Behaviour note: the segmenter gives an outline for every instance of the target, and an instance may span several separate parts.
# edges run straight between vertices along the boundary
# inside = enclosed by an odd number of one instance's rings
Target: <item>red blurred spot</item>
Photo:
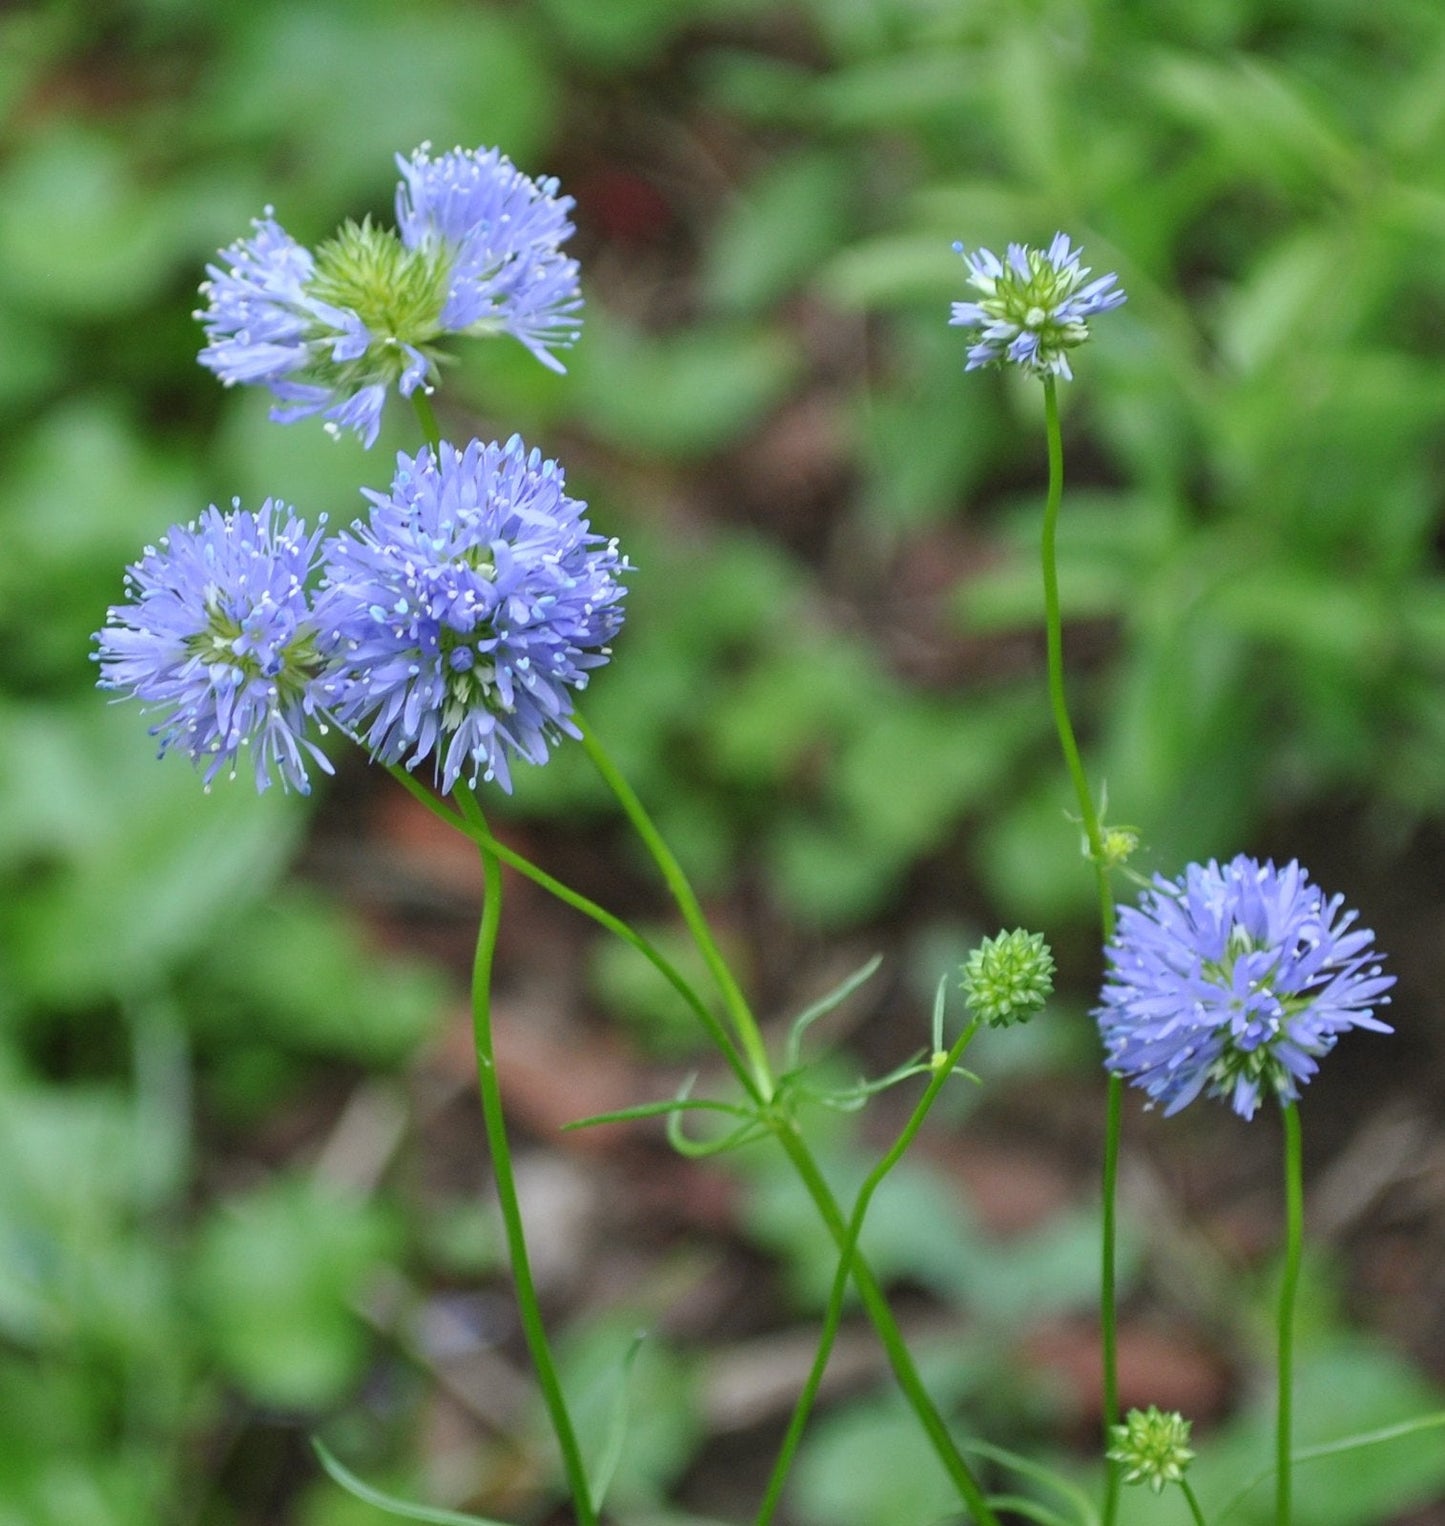
[[[651,182],[628,170],[608,169],[594,172],[583,180],[574,193],[588,220],[602,236],[625,242],[649,242],[664,239],[671,229],[675,216],[666,197]]]

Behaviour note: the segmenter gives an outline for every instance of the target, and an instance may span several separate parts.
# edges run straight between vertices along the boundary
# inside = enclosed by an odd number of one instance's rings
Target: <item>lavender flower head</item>
[[[403,174],[396,196],[399,230],[350,221],[313,254],[278,225],[269,207],[250,235],[225,249],[200,289],[208,305],[196,314],[208,337],[199,360],[228,384],[264,384],[278,401],[270,416],[283,423],[320,413],[333,433],[351,428],[370,446],[377,437],[385,401],[393,389],[406,398],[434,381],[444,335],[510,333],[555,371],[563,369],[551,351],[571,345],[580,327],[577,263],[559,254],[558,246],[573,230],[567,215],[573,201],[557,195],[556,180],[532,181],[498,151],[454,151],[433,162],[425,144],[408,159],[397,158]]]
[[[396,194],[396,215],[403,245],[416,251],[436,251],[449,265],[449,282],[440,322],[445,331],[469,334],[510,333],[554,372],[566,369],[551,351],[573,345],[581,326],[577,262],[560,254],[559,245],[575,230],[568,216],[575,202],[559,195],[555,177],[532,181],[497,150],[467,151],[457,148],[433,160],[425,143],[408,158],[396,157],[403,177]]]
[[[560,734],[579,735],[571,718],[573,694],[611,654],[607,644],[622,624],[622,575],[631,569],[615,543],[591,532],[580,501],[567,497],[562,469],[514,437],[504,445],[471,442],[462,452],[443,442],[437,455],[425,448],[414,459],[400,454],[390,494],[367,493],[374,505],[370,520],[332,539],[325,551],[326,601],[340,653],[337,675],[328,682],[332,711],[383,762],[414,767],[430,756],[444,793],[461,778],[494,780],[510,791],[512,755],[541,765]]]
[[[101,687],[133,695],[161,713],[150,733],[160,739],[160,754],[176,746],[205,768],[206,789],[224,768],[234,777],[241,752],[251,747],[257,790],[265,792],[274,777],[306,794],[308,759],[329,774],[332,766],[305,734],[319,702],[320,639],[306,585],[317,565],[321,531],[309,532],[284,504],[267,499],[258,512],[207,510],[196,522],[174,528],[125,573],[130,602],[109,609],[106,626],[96,634]]]
[[[969,267],[969,284],[982,294],[979,301],[953,303],[950,325],[977,330],[977,342],[968,350],[967,371],[995,363],[1011,362],[1036,375],[1073,378],[1066,352],[1089,339],[1088,317],[1120,306],[1126,299],[1113,272],[1085,284],[1091,268],[1079,266],[1081,251],[1072,248],[1066,234],[1058,232],[1046,251],[1010,243],[1004,261],[985,248],[969,255],[961,242],[953,245]]]
[[[1265,1094],[1292,1103],[1340,1034],[1354,1027],[1391,1032],[1372,1012],[1396,981],[1380,969],[1371,931],[1354,928],[1356,912],[1343,910],[1343,897],[1326,898],[1296,861],[1279,868],[1242,855],[1225,864],[1190,865],[1178,882],[1159,877],[1138,906],[1121,908],[1117,933],[1107,950],[1109,969],[1097,1011],[1108,1068],[1129,1079],[1173,1115],[1202,1092],[1228,1099],[1236,1112],[1250,1119]]]

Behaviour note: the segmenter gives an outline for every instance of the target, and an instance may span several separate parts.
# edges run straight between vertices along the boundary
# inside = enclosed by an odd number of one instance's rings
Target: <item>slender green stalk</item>
[[[793,1164],[841,1254],[851,1260],[851,1274],[866,1311],[884,1347],[896,1381],[927,1434],[939,1458],[978,1526],[1000,1526],[983,1492],[923,1384],[885,1296],[867,1262],[855,1246],[849,1252],[849,1229],[838,1203],[796,1127],[789,1119],[777,1118],[773,1130]]]
[[[841,1320],[843,1305],[866,1212],[879,1185],[904,1154],[979,1027],[977,1019],[966,1028],[934,1071],[927,1087],[894,1144],[877,1163],[859,1190],[849,1222],[826,1308],[817,1351],[804,1388],[798,1397],[754,1526],[767,1526],[777,1507],[798,1446],[821,1384]]]
[[[1187,1480],[1180,1478],[1179,1483],[1196,1526],[1206,1526],[1206,1521],[1196,1496]]]
[[[1288,1526],[1291,1518],[1294,1313],[1300,1270],[1303,1235],[1302,1135],[1297,1103],[1289,1102],[1282,1105],[1285,1147],[1286,1251],[1280,1295],[1278,1321],[1278,1383],[1276,1453],[1276,1526]]]
[[[656,863],[725,1001],[742,1046],[752,1063],[758,1089],[764,1102],[773,1096],[774,1085],[759,1027],[743,994],[717,946],[700,905],[685,874],[640,801],[580,714],[573,713],[590,760],[613,792]],[[998,1526],[994,1514],[921,1381],[885,1297],[865,1260],[854,1252],[853,1277],[866,1311],[884,1346],[895,1377],[960,1494],[980,1526]],[[769,1123],[798,1173],[840,1251],[846,1243],[847,1227],[840,1208],[792,1121],[775,1113]]]
[[[1425,1430],[1445,1428],[1445,1411],[1439,1411],[1392,1425],[1295,1450],[1292,1455],[1293,1463],[1298,1464],[1368,1448],[1411,1436]],[[1235,1512],[1253,1490],[1268,1479],[1277,1470],[1272,1466],[1257,1473],[1224,1504],[1216,1514],[1216,1523],[1222,1522]]]
[[[1064,684],[1063,636],[1058,583],[1056,542],[1063,487],[1063,453],[1055,377],[1043,377],[1049,478],[1041,541],[1041,560],[1045,602],[1048,692],[1059,743],[1074,790],[1097,881],[1101,927],[1105,944],[1113,940],[1115,915],[1102,830],[1069,715]],[[1112,1074],[1108,1080],[1102,1190],[1100,1306],[1105,1451],[1112,1427],[1119,1421],[1117,1358],[1117,1176],[1122,1117],[1122,1078]],[[1119,1463],[1107,1459],[1103,1526],[1111,1526],[1116,1516],[1121,1474]]]
[[[626,815],[656,863],[721,994],[739,1040],[751,1064],[758,1092],[765,1101],[773,1095],[774,1081],[758,1024],[744,995],[718,947],[690,882],[640,801],[580,713],[574,712],[573,719],[578,727],[589,758],[620,803]]]
[[[484,897],[473,968],[471,997],[479,1092],[521,1321],[546,1408],[559,1446],[579,1526],[595,1526],[596,1519],[583,1461],[549,1346],[531,1271],[512,1165],[493,1050],[491,1019],[491,980],[501,913],[501,866],[496,854],[484,845],[480,850],[484,881]],[[480,825],[485,825],[480,806],[464,787],[456,795],[464,816]]]
[[[411,394],[411,400],[426,442],[434,452],[438,450],[441,442],[440,429],[430,400],[430,396],[425,387],[419,387]]]
[[[761,1102],[755,1083],[730,1035],[703,1001],[686,977],[646,938],[625,921],[563,883],[494,837],[484,823],[463,819],[436,797],[402,765],[388,765],[388,771],[409,793],[437,817],[493,853],[506,864],[567,905],[598,923],[642,954],[681,996],[716,1044],[740,1084],[753,1100]]]

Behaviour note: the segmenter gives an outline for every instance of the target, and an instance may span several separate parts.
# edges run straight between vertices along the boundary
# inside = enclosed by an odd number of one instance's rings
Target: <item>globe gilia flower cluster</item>
[[[159,738],[161,755],[175,746],[203,768],[206,787],[225,769],[234,777],[241,754],[250,749],[258,791],[277,780],[304,793],[309,789],[307,761],[330,773],[330,763],[306,735],[319,711],[318,678],[325,661],[324,642],[313,613],[308,586],[317,567],[321,531],[309,531],[286,506],[268,499],[257,512],[207,510],[195,523],[175,527],[125,573],[130,602],[109,609],[106,627],[97,633],[100,687],[135,696],[161,715],[150,731]]]
[[[1176,882],[1159,877],[1137,907],[1121,907],[1116,936],[1106,951],[1109,968],[1096,1015],[1106,1051],[1106,1065],[1144,1090],[1171,1115],[1203,1092],[1228,1100],[1237,1113],[1249,1119],[1266,1096],[1292,1103],[1342,1033],[1357,1027],[1379,1032],[1393,1031],[1373,1014],[1396,981],[1381,968],[1370,931],[1356,927],[1357,913],[1344,909],[1342,896],[1326,897],[1294,860],[1280,867],[1242,855],[1225,864],[1191,865]]]
[[[1088,318],[1119,306],[1127,299],[1113,272],[1089,282],[1090,269],[1080,265],[1081,251],[1072,248],[1068,237],[1059,231],[1046,251],[1011,243],[1003,260],[985,248],[970,254],[960,242],[953,245],[969,269],[969,283],[980,293],[978,300],[952,303],[951,325],[976,331],[977,339],[968,352],[967,371],[993,364],[1011,363],[1039,376],[1052,375],[1071,380],[1068,352],[1089,339]]]
[[[438,454],[401,455],[390,494],[374,494],[370,519],[331,540],[324,555],[331,638],[340,657],[327,683],[332,713],[382,761],[414,766],[431,756],[445,793],[463,776],[510,785],[509,756],[542,764],[558,735],[574,734],[571,696],[610,655],[609,642],[621,624],[626,562],[615,543],[591,532],[580,502],[567,496],[562,468],[513,436],[505,445],[472,443],[460,452],[444,442]]]
[[[510,759],[544,763],[559,736],[576,733],[571,696],[610,655],[608,643],[621,625],[626,561],[614,543],[590,532],[581,502],[565,495],[562,469],[513,440],[400,458],[390,493],[372,495],[371,517],[326,540],[269,499],[259,513],[208,511],[195,525],[177,527],[126,574],[131,601],[112,608],[97,638],[102,686],[137,697],[163,712],[152,732],[205,767],[206,784],[250,748],[259,790],[274,781],[306,792],[308,761],[329,772],[331,766],[306,733],[334,719],[382,761],[416,765],[429,758],[444,792],[463,775],[511,787]]]
[[[396,230],[365,221],[347,224],[313,253],[279,226],[270,207],[253,225],[253,233],[224,250],[200,290],[208,305],[197,314],[208,337],[199,360],[227,384],[262,384],[277,400],[270,416],[283,423],[320,413],[334,432],[350,428],[369,446],[376,441],[385,400],[392,390],[407,398],[434,379],[440,355],[439,341],[449,335],[511,334],[553,370],[563,369],[554,352],[572,345],[582,322],[577,263],[559,251],[571,231],[571,198],[559,196],[555,179],[532,180],[498,150],[453,150],[434,160],[425,144],[397,162],[403,177],[396,190]]]

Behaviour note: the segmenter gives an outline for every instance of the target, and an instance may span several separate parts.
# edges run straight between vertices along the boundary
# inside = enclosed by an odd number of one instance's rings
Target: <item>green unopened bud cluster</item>
[[[1157,1494],[1169,1483],[1182,1483],[1185,1471],[1196,1454],[1188,1447],[1191,1423],[1176,1412],[1163,1412],[1151,1404],[1147,1411],[1129,1410],[1124,1423],[1111,1428],[1113,1443],[1106,1456],[1124,1466],[1124,1483],[1146,1483]]]
[[[977,1018],[996,1028],[1024,1022],[1041,1010],[1052,993],[1055,964],[1050,950],[1041,935],[1018,929],[982,941],[969,956],[961,970],[961,983],[968,1008]]]

